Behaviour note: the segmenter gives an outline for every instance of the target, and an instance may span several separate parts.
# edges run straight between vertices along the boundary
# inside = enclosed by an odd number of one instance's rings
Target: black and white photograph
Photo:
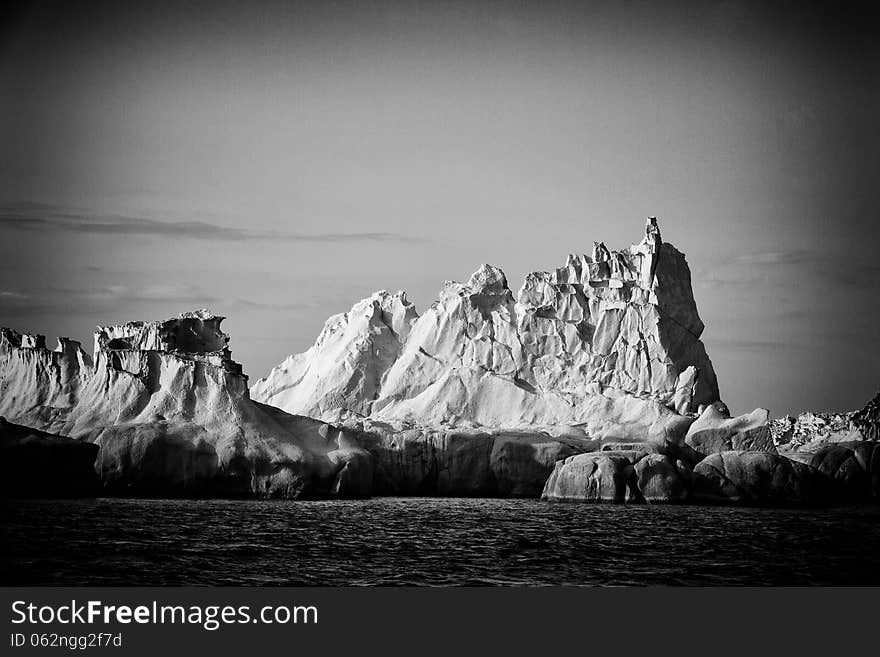
[[[11,2],[0,20],[0,586],[73,588],[84,601],[90,587],[300,587],[509,588],[880,587],[880,22],[867,4],[741,0],[648,2],[562,1],[76,1]]]

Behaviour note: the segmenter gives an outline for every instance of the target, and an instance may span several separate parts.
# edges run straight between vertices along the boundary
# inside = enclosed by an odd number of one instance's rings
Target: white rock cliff
[[[593,436],[611,439],[646,438],[653,429],[678,413],[685,413],[719,400],[716,376],[700,338],[703,328],[692,293],[689,267],[681,253],[661,239],[655,218],[648,219],[644,240],[622,251],[611,251],[598,242],[590,255],[570,256],[564,268],[528,275],[517,296],[513,294],[501,269],[483,264],[466,283],[447,282],[436,302],[419,317],[401,291],[393,296],[381,291],[329,320],[314,346],[304,353],[292,356],[251,388],[253,398],[297,414],[307,414],[329,421],[368,419],[396,426],[533,430],[576,426]]]
[[[136,494],[247,495],[288,497],[369,494],[370,486],[369,456],[341,430],[312,419],[290,415],[250,400],[247,379],[227,348],[228,337],[219,329],[223,318],[202,310],[160,322],[134,322],[117,326],[97,327],[94,363],[77,342],[61,338],[55,350],[47,350],[43,336],[23,335],[5,328],[0,336],[0,414],[12,422],[99,445],[100,449],[95,466],[105,489]],[[367,468],[347,467],[352,463],[367,463]]]

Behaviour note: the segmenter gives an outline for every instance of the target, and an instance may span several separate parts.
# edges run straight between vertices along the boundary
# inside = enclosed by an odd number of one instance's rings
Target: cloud
[[[271,303],[261,302],[236,298],[227,304],[230,308],[243,309],[268,310],[286,311],[311,309],[321,307],[317,301],[309,301],[285,303]]]
[[[141,287],[131,287],[124,285],[75,288],[50,286],[28,289],[21,292],[0,291],[0,309],[7,317],[22,318],[62,313],[79,316],[93,316],[99,320],[101,314],[109,314],[128,304],[178,304],[185,310],[222,303],[223,299],[209,295],[192,285],[149,285]]]
[[[771,351],[788,348],[792,348],[799,346],[789,341],[763,340],[751,340],[732,338],[714,337],[710,338],[706,337],[704,340],[709,351],[745,352],[764,353]]]
[[[863,291],[877,289],[880,285],[880,266],[869,252],[851,252],[844,256],[809,250],[780,250],[749,253],[720,259],[710,264],[704,262],[694,268],[694,286],[700,288],[728,288],[776,285],[789,286],[794,275],[814,287],[825,285],[835,289],[849,288]]]
[[[62,231],[80,233],[118,235],[124,236],[141,235],[169,238],[227,241],[264,240],[316,243],[378,242],[422,243],[425,239],[389,232],[329,233],[295,233],[280,231],[260,231],[232,228],[202,221],[162,221],[150,218],[118,214],[96,215],[77,210],[37,203],[17,203],[0,206],[0,226],[16,230],[39,232]]]
[[[776,265],[797,264],[815,261],[818,254],[803,250],[782,250],[780,251],[771,251],[740,255],[733,258],[732,262],[743,264],[758,265]]]

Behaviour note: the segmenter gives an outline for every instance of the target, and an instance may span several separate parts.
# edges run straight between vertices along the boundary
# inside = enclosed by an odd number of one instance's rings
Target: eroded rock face
[[[785,506],[811,504],[830,500],[819,472],[812,467],[769,452],[724,451],[710,455],[695,466],[693,473],[693,498],[697,503]]]
[[[683,255],[661,239],[655,219],[649,219],[644,240],[620,252],[596,243],[591,255],[570,256],[565,266],[553,271],[530,274],[517,295],[512,292],[502,271],[483,264],[466,283],[448,282],[433,305],[417,317],[413,309],[400,312],[402,330],[362,320],[384,304],[381,295],[358,303],[350,313],[331,320],[310,351],[290,358],[251,390],[254,398],[294,413],[311,413],[326,421],[365,416],[393,425],[456,429],[510,429],[532,431],[562,426],[580,426],[592,437],[610,440],[647,440],[652,428],[719,398],[715,374],[699,336],[703,329],[692,295],[689,269]],[[358,381],[369,381],[369,385],[351,384],[352,371]]]
[[[251,389],[252,397],[283,409],[297,409],[295,413],[330,421],[339,420],[351,414],[358,416],[368,414],[372,403],[378,396],[383,376],[397,358],[418,314],[403,292],[392,294],[381,291],[357,303],[350,311],[329,318],[316,342],[307,352],[290,356],[264,379],[258,380]]]
[[[677,503],[689,500],[691,472],[687,464],[666,454],[636,450],[618,450],[575,455],[557,463],[542,492],[542,499],[550,501],[630,503]]]
[[[731,418],[725,405],[717,403],[707,407],[695,422],[690,425],[684,441],[698,452],[705,455],[728,451],[752,451],[776,453],[769,426],[769,411],[765,409],[757,409],[751,413]]]
[[[674,503],[683,503],[689,501],[692,476],[691,471],[687,464],[680,460],[674,461],[666,455],[658,454],[649,454],[637,462],[634,467],[635,487],[644,501],[651,503],[665,502]]]
[[[865,499],[880,499],[880,443],[868,441],[828,444],[819,449],[812,457],[810,465],[835,482],[837,495],[844,499],[866,500]]]
[[[770,452],[728,451],[710,454],[695,465],[673,453],[639,451],[635,450],[604,451],[573,456],[557,463],[543,490],[542,499],[553,501],[632,503],[679,503],[787,506],[830,503],[840,499],[839,492],[822,469],[796,462]],[[862,491],[867,480],[862,469],[856,471],[845,455],[837,459],[828,459],[828,469],[840,473],[839,477],[852,478]]]
[[[880,393],[859,411],[836,413],[824,413],[804,412],[795,417],[787,416],[771,421],[771,432],[778,451],[790,458],[805,463],[810,463],[815,454],[827,446],[842,443],[852,443],[862,441],[880,441]]]
[[[872,400],[861,410],[853,414],[851,419],[853,424],[865,440],[876,441],[880,441],[880,391]]]
[[[595,442],[581,438],[554,437],[544,433],[526,433],[435,430],[431,429],[387,430],[380,431],[375,428],[371,432],[357,434],[359,444],[373,456],[374,468],[373,492],[377,495],[499,496],[538,497],[548,476],[559,459],[596,448]]]
[[[214,495],[288,497],[370,494],[372,460],[344,431],[319,421],[290,415],[250,400],[246,377],[227,349],[228,337],[219,329],[223,318],[202,310],[159,322],[134,322],[118,326],[97,328],[94,363],[75,342],[62,339],[57,349],[49,352],[40,336],[24,336],[5,329],[0,340],[0,413],[21,424],[87,441],[100,447],[95,466],[106,492],[155,495]]]
[[[80,343],[63,337],[58,339],[58,343],[53,350],[47,349],[44,335],[22,334],[4,327],[0,331],[0,415],[26,426],[41,428],[51,433],[59,433],[72,410],[79,402],[81,390],[93,375],[92,358],[82,349]]]
[[[98,491],[99,482],[94,469],[94,463],[99,450],[95,445],[36,430],[9,422],[0,416],[0,496],[24,496],[47,497],[93,495]]]

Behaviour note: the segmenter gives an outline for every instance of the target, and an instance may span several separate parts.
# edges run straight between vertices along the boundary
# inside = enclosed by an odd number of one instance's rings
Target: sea
[[[795,585],[880,585],[880,506],[811,509],[775,509],[728,507],[567,504],[518,499],[384,498],[350,501],[267,501],[102,499],[0,500],[0,582],[4,585],[197,585],[464,586]]]

